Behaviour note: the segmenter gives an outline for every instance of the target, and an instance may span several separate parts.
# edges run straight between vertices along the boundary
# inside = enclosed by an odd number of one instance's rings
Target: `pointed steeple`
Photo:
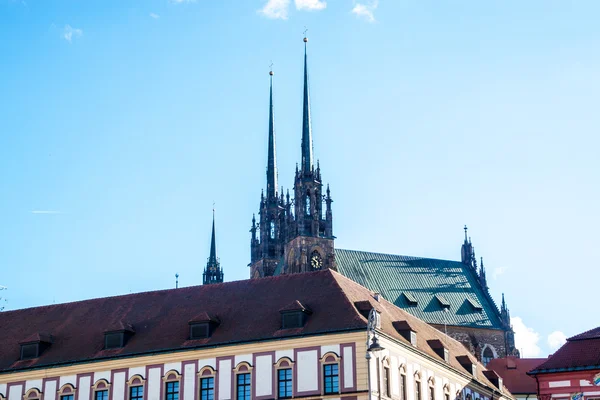
[[[203,274],[203,284],[222,283],[224,275],[222,270],[218,259],[216,253],[216,243],[215,220],[215,211],[213,208],[213,213],[212,230],[210,252],[207,263],[206,267]]]
[[[273,91],[273,72],[272,69],[269,73],[270,77],[270,96],[269,119],[268,146],[267,184],[267,199],[270,200],[276,198],[277,180],[276,147],[274,121]]]
[[[312,171],[313,165],[313,155],[312,132],[310,112],[310,107],[309,84],[308,79],[307,56],[307,45],[308,39],[304,37],[305,50],[304,59],[304,83],[303,106],[302,142],[302,171],[305,173]]]

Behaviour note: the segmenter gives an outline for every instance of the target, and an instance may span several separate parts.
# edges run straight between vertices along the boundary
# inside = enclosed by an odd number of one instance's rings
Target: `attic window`
[[[445,310],[449,310],[450,308],[450,303],[444,297],[440,295],[437,295],[435,296],[441,307]]]
[[[296,300],[291,304],[281,309],[280,308],[281,320],[281,329],[287,329],[302,328],[305,324],[307,320],[308,316],[312,314],[312,311],[307,307],[303,305],[300,301]]]
[[[483,373],[486,377],[491,383],[502,391],[503,383],[502,377],[499,376],[495,371],[491,370],[484,370]]]
[[[474,311],[481,312],[483,309],[483,307],[475,300],[471,298],[467,298],[468,303],[470,304]]]
[[[418,303],[417,299],[410,293],[408,292],[404,292],[402,293],[406,300],[409,306],[416,306]]]
[[[35,334],[20,343],[20,359],[23,360],[37,358],[51,345],[52,341],[52,336],[45,334]]]
[[[477,365],[469,356],[465,355],[461,356],[457,356],[456,358],[463,368],[473,376],[477,376]]]
[[[392,324],[396,331],[414,346],[417,347],[417,331],[406,321],[394,321]]]
[[[122,321],[118,321],[118,322],[108,328],[104,333],[104,349],[113,349],[120,348],[124,347],[129,339],[135,332],[132,325],[129,324]]]
[[[437,339],[432,339],[434,340],[429,340],[427,341],[429,345],[436,354],[446,362],[449,362],[449,352],[447,348],[441,340]]]
[[[204,312],[189,321],[189,339],[192,340],[210,338],[215,329],[219,324],[219,320],[215,317],[211,317],[208,313]]]

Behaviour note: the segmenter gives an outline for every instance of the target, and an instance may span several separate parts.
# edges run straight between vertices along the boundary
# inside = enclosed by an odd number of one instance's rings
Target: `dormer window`
[[[205,339],[210,337],[216,328],[219,324],[219,320],[215,317],[211,317],[208,313],[204,312],[189,321],[189,325],[190,329],[189,334],[189,339],[192,340]]]
[[[305,324],[307,320],[308,316],[312,314],[312,311],[307,307],[303,305],[300,301],[296,300],[291,304],[285,307],[280,310],[281,318],[281,329],[285,329],[302,328]]]
[[[440,295],[436,295],[435,297],[442,308],[444,310],[449,310],[450,308],[450,303],[444,297]]]
[[[503,384],[503,380],[502,379],[495,371],[491,370],[484,370],[483,373],[490,382],[495,386],[502,391]]]
[[[392,323],[396,331],[414,346],[417,346],[417,331],[406,321],[395,321]]]
[[[474,312],[480,312],[484,309],[483,308],[479,302],[471,298],[467,298],[467,301],[472,308]]]
[[[20,343],[20,359],[23,360],[38,358],[52,343],[52,339],[51,335],[38,333],[30,336]]]
[[[411,293],[407,292],[403,292],[402,295],[404,296],[405,300],[409,306],[417,306],[418,302],[417,300]]]
[[[104,350],[120,348],[124,347],[129,339],[135,332],[132,325],[129,324],[122,321],[118,321],[117,323],[107,329],[104,333]]]
[[[473,376],[477,376],[477,366],[476,362],[472,360],[469,356],[465,355],[461,356],[457,356],[456,358],[463,368]]]
[[[436,354],[446,362],[449,362],[449,352],[447,348],[441,340],[437,339],[432,339],[434,340],[429,340],[427,341],[429,345]]]

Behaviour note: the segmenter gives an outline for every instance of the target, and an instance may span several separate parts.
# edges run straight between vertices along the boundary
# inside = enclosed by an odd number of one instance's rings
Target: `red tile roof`
[[[503,378],[504,384],[513,394],[532,394],[537,393],[536,379],[526,374],[538,366],[546,360],[545,358],[524,358],[508,357],[504,358],[494,359],[487,364],[487,369],[494,371]]]
[[[600,326],[567,339],[567,341],[562,347],[549,357],[547,361],[537,367],[531,374],[557,372],[568,370],[583,370],[600,369]]]
[[[3,329],[0,345],[0,372],[141,354],[163,352],[247,342],[366,329],[366,319],[353,304],[360,302],[364,307],[368,303],[377,308],[381,316],[381,329],[388,335],[409,344],[393,327],[404,322],[418,332],[417,348],[428,356],[442,360],[426,342],[436,339],[444,343],[450,352],[450,366],[464,374],[468,374],[456,357],[465,357],[477,362],[463,345],[382,298],[378,303],[369,290],[335,272],[325,271],[281,276],[109,297],[0,313],[0,325]],[[19,361],[19,342],[36,332],[50,332],[54,342],[38,359]],[[311,309],[312,313],[304,327],[295,329],[281,329],[280,310],[296,302]],[[108,327],[119,326],[124,320],[136,330],[124,348],[103,350],[104,333]],[[209,339],[188,340],[190,320],[209,316],[221,322]],[[494,387],[483,373],[484,367],[479,365],[476,379],[487,386]]]

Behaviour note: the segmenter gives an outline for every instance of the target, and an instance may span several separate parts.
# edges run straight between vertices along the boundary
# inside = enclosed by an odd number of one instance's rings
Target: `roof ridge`
[[[438,261],[451,262],[455,263],[462,264],[461,261],[444,259],[420,256],[413,256],[400,254],[396,254],[384,252],[379,252],[360,250],[348,249],[344,249],[336,248],[335,251],[339,251],[338,250],[350,252],[370,254],[376,254],[392,256],[401,257],[407,257],[417,259],[429,260]]]

